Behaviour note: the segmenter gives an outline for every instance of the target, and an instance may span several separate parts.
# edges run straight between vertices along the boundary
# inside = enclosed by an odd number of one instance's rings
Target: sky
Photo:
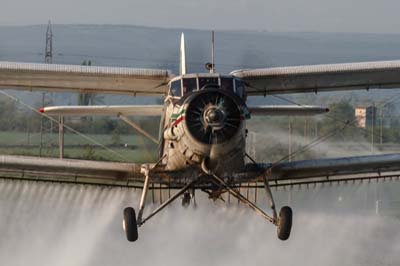
[[[0,25],[18,25],[45,24],[49,18],[56,24],[124,24],[163,27],[208,29],[226,29],[233,30],[238,29],[292,32],[303,32],[307,31],[320,32],[350,32],[373,33],[400,33],[400,20],[398,13],[400,6],[400,1],[395,0],[265,0],[147,0],[56,0],[0,0]]]

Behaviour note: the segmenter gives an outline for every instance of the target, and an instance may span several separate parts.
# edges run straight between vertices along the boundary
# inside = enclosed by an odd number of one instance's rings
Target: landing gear
[[[252,209],[259,215],[276,226],[277,226],[278,239],[285,240],[289,238],[292,225],[292,211],[290,207],[286,206],[282,208],[278,216],[276,211],[275,204],[268,181],[265,175],[263,177],[265,190],[266,192],[270,207],[273,213],[272,217],[265,212],[245,197],[236,189],[231,186],[222,178],[213,173],[207,169],[203,170],[205,173],[212,176],[214,180],[231,193],[232,195]]]
[[[289,238],[291,230],[292,224],[292,210],[289,206],[285,206],[281,208],[277,224],[277,232],[278,238],[282,240],[286,240]]]
[[[132,207],[128,207],[124,209],[123,220],[123,228],[126,234],[127,240],[131,242],[137,241],[138,237],[138,226],[142,225],[142,220],[143,212],[145,205],[145,200],[147,195],[149,184],[149,168],[147,165],[143,165],[141,170],[142,172],[145,176],[145,180],[143,188],[140,202],[139,211],[137,218],[136,219],[136,214],[134,209]]]
[[[194,199],[194,193],[190,191],[195,185],[198,181],[200,176],[194,178],[187,184],[183,187],[174,195],[162,204],[150,214],[146,217],[143,217],[143,213],[145,206],[145,202],[149,186],[150,176],[150,172],[147,165],[142,167],[142,172],[145,176],[145,179],[141,197],[139,210],[137,218],[136,217],[134,209],[130,207],[126,208],[124,211],[123,227],[127,237],[128,241],[132,242],[138,240],[138,227],[142,226],[143,224],[162,210],[171,203],[182,195],[189,193],[189,204],[192,197]],[[182,197],[185,199],[185,196]],[[186,198],[187,201],[187,195]]]
[[[133,242],[137,240],[138,238],[138,230],[135,211],[132,207],[128,207],[124,209],[123,218],[123,228],[125,232],[128,241]]]
[[[195,194],[195,190],[193,189],[189,189],[183,193],[182,200],[182,206],[186,208],[187,207],[191,204],[191,203],[193,199],[193,206],[196,207]]]
[[[190,193],[188,191],[184,193],[182,199],[182,206],[186,208],[187,207],[190,205],[191,197]]]

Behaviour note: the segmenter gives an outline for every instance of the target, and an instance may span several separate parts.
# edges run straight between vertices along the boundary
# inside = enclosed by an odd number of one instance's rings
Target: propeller
[[[186,116],[185,118],[188,129],[191,135],[199,141],[206,144],[219,144],[229,140],[237,133],[241,124],[241,113],[239,107],[232,98],[232,97],[219,91],[205,91],[199,94],[190,102],[186,111]]]

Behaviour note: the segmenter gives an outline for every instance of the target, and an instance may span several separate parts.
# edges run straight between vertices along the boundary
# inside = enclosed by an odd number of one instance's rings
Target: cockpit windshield
[[[233,92],[234,91],[233,82],[232,78],[222,77],[221,79],[221,83],[220,87],[222,90],[231,91]]]
[[[192,75],[189,77],[185,77],[172,81],[170,85],[170,92],[171,96],[176,97],[181,97],[190,92],[202,89],[208,85],[218,87],[222,90],[230,91],[236,94],[240,97],[244,97],[244,83],[240,79],[234,78],[230,76],[204,76]]]
[[[238,96],[242,98],[244,96],[245,86],[244,88],[244,83],[243,81],[239,79],[235,79],[235,83],[236,93]]]
[[[172,82],[171,83],[170,87],[171,95],[175,97],[180,97],[182,96],[181,85],[181,81],[180,79]]]
[[[199,87],[201,90],[204,86],[209,85],[219,86],[219,82],[218,79],[220,78],[216,77],[199,77]]]
[[[183,88],[182,86],[183,95],[185,95],[187,93],[191,92],[195,90],[197,90],[197,79],[195,78],[183,78]]]

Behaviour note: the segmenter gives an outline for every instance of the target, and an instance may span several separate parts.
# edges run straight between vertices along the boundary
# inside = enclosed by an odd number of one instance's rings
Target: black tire
[[[135,211],[132,207],[128,207],[124,209],[123,218],[123,225],[126,236],[128,241],[133,242],[137,240],[138,238],[138,232],[136,216]]]
[[[278,238],[282,240],[286,240],[289,238],[291,230],[292,224],[292,216],[293,216],[291,207],[285,206],[283,207],[282,207],[279,213],[279,218],[278,222],[277,229]]]

